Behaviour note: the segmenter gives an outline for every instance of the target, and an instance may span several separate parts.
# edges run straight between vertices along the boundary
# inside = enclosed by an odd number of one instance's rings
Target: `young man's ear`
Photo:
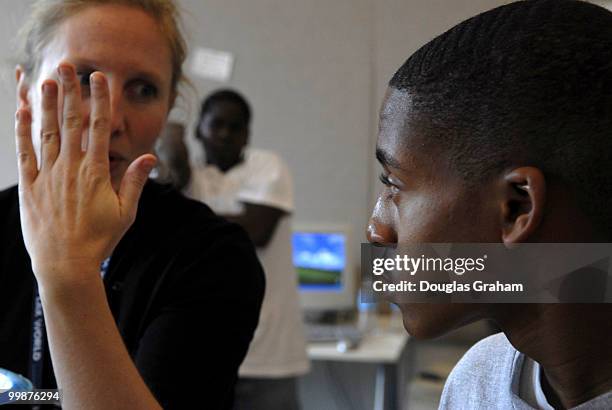
[[[534,233],[542,221],[546,192],[546,184],[543,174],[538,168],[530,167],[521,167],[513,170],[504,176],[503,183],[503,197],[501,205],[502,227],[502,239],[505,245],[510,245],[516,243],[526,242]]]
[[[15,73],[17,85],[17,108],[30,108],[29,83],[26,77],[27,77],[23,68],[20,64],[16,66]]]

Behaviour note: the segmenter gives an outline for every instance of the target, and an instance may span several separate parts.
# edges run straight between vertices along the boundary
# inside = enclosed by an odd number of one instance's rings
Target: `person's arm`
[[[157,409],[161,408],[139,374],[126,349],[117,329],[106,299],[102,282],[99,278],[99,269],[83,268],[83,272],[95,279],[69,285],[54,286],[45,284],[41,289],[41,298],[45,319],[52,361],[59,388],[62,394],[62,405],[64,409],[82,408],[93,409]]]
[[[282,159],[273,152],[253,150],[246,160],[245,166],[247,171],[236,198],[245,206],[242,214],[238,216],[223,216],[228,219],[241,225],[248,233],[254,243],[258,247],[266,247],[270,241],[281,219],[293,211],[293,189],[290,171]]]
[[[53,80],[45,80],[42,102],[41,161],[39,168],[32,141],[31,128],[32,117],[27,106],[17,110],[16,135],[19,182],[20,217],[24,240],[38,284],[47,325],[50,350],[58,387],[63,391],[63,409],[156,409],[160,407],[138,373],[125,348],[108,307],[99,271],[101,262],[108,256],[135,219],[138,201],[148,174],[154,165],[156,157],[146,154],[136,159],[127,169],[118,192],[113,191],[109,172],[110,102],[107,80],[100,72],[91,75],[91,109],[89,123],[87,152],[82,152],[83,124],[80,87],[73,64],[62,63],[63,111],[61,124],[58,119],[58,84]]]
[[[287,213],[277,208],[264,205],[260,205],[244,202],[244,212],[239,215],[223,215],[223,217],[242,226],[247,232],[252,241],[256,247],[263,247],[267,246],[271,239],[281,218]]]

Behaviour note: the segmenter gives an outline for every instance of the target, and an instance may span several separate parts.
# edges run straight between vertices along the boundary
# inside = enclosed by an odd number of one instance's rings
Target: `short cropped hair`
[[[236,91],[229,89],[220,89],[208,95],[204,100],[201,105],[199,119],[200,121],[206,113],[210,111],[215,104],[221,102],[230,102],[238,105],[243,112],[246,126],[250,123],[252,114],[250,106],[246,98]]]
[[[516,2],[499,7],[464,21],[422,47],[407,60],[391,79],[389,87],[410,93],[416,120],[424,122],[426,137],[446,154],[451,165],[467,184],[477,183],[509,167],[531,165],[540,168],[548,180],[558,180],[572,192],[587,215],[607,236],[612,237],[612,13],[601,7],[586,2],[570,0],[532,0]]]

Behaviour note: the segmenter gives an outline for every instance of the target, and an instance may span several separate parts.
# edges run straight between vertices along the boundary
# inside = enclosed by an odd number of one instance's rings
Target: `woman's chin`
[[[115,192],[118,192],[121,185],[121,182],[125,173],[127,169],[126,161],[110,161],[110,173],[111,183]]]

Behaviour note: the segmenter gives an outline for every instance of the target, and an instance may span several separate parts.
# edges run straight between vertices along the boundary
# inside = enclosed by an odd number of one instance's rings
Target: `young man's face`
[[[243,150],[247,144],[249,131],[248,124],[243,109],[237,104],[230,101],[218,101],[212,105],[209,111],[205,113],[201,119],[199,126],[199,132],[206,151],[208,162],[218,166],[222,169],[228,169],[240,162]]]
[[[367,233],[369,241],[385,245],[400,244],[469,242],[500,242],[499,222],[492,199],[487,199],[487,186],[481,186],[476,189],[467,189],[457,174],[451,168],[442,148],[435,145],[436,137],[427,133],[418,123],[418,115],[413,115],[410,94],[390,88],[387,92],[381,111],[379,133],[377,145],[377,156],[383,168],[381,179],[385,185],[379,196],[370,220]],[[419,337],[434,337],[466,323],[481,317],[484,306],[464,304],[400,304],[406,329],[413,335]]]

